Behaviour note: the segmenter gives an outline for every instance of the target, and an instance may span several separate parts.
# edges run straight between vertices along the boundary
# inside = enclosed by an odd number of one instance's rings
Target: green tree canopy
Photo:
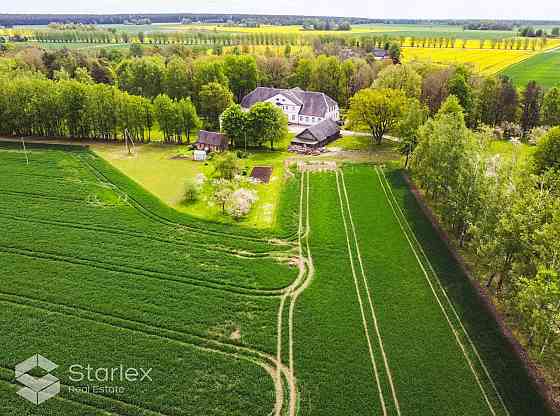
[[[382,142],[384,135],[396,127],[404,114],[407,101],[405,94],[401,90],[387,89],[365,89],[358,92],[350,101],[350,107],[347,116],[349,127],[358,130],[367,131],[371,133],[373,141],[378,144]]]
[[[116,73],[119,88],[132,94],[153,98],[160,94],[163,90],[162,86],[164,77],[165,69],[163,62],[160,57],[151,57],[149,58],[137,58],[124,60],[117,66]]]
[[[549,169],[560,170],[560,126],[552,129],[544,136],[541,139],[534,154],[535,165],[537,172],[541,173]]]
[[[523,93],[521,123],[524,134],[526,134],[532,129],[538,125],[540,117],[542,94],[542,88],[534,81],[528,82],[528,84]]]
[[[459,101],[459,103],[463,109],[465,115],[465,119],[469,121],[471,120],[474,106],[473,92],[468,80],[463,71],[457,70],[454,76],[449,79],[448,84],[448,91],[450,95],[454,95]]]
[[[248,113],[242,110],[241,105],[235,104],[226,109],[222,114],[221,118],[222,126],[222,132],[228,136],[231,146],[240,147],[247,147],[247,141],[249,138],[247,137],[248,123]]]
[[[191,131],[197,129],[201,127],[202,123],[198,115],[195,107],[190,98],[184,98],[176,103],[176,107],[180,115],[181,119],[181,126],[184,133],[186,137],[187,143],[190,143],[190,139]]]
[[[208,128],[214,129],[218,129],[220,124],[219,118],[223,111],[233,103],[233,95],[229,89],[222,84],[216,82],[212,82],[205,85],[201,88],[199,96],[200,108],[200,112],[206,121]]]
[[[374,88],[402,90],[408,98],[419,98],[421,94],[422,77],[409,65],[404,64],[402,65],[390,65],[385,68],[379,73],[377,78],[373,84]]]
[[[560,87],[553,87],[546,93],[543,100],[542,111],[542,120],[545,125],[552,127],[560,126]]]
[[[164,94],[159,94],[154,100],[154,106],[155,116],[158,122],[160,129],[164,135],[164,140],[168,141],[172,139],[180,128],[181,120],[176,111],[175,102],[168,96]]]
[[[429,111],[427,107],[420,103],[418,99],[413,98],[408,100],[403,117],[398,124],[395,131],[399,139],[399,152],[405,156],[405,168],[408,167],[409,158],[418,143],[418,135],[420,127],[427,121]]]
[[[192,96],[194,92],[192,64],[177,56],[174,56],[167,64],[163,81],[163,91],[170,97],[177,100]]]
[[[241,102],[242,98],[257,87],[257,66],[255,58],[253,56],[243,55],[229,55],[225,57],[224,63],[225,73],[229,81],[229,85],[238,103]]]
[[[214,176],[221,179],[231,180],[240,172],[240,168],[239,161],[237,155],[233,152],[224,152],[220,154],[217,154],[213,160]]]
[[[252,106],[248,114],[247,119],[250,134],[255,143],[259,146],[268,141],[272,150],[274,145],[288,134],[287,127],[288,123],[287,118],[281,109],[271,103],[258,103]]]

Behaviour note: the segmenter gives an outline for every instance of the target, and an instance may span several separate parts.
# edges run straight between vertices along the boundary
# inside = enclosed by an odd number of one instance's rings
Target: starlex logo
[[[35,355],[20,363],[15,366],[15,378],[17,382],[25,386],[16,393],[33,404],[38,405],[55,396],[60,393],[60,383],[58,378],[49,373],[58,367],[56,364],[39,354]],[[48,373],[42,377],[36,378],[28,373],[35,368],[40,368]]]

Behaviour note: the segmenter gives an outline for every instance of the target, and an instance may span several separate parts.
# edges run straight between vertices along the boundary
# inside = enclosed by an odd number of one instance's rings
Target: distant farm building
[[[241,106],[247,110],[257,103],[262,102],[269,102],[281,108],[288,118],[288,122],[293,124],[314,125],[328,119],[337,122],[340,118],[338,103],[324,93],[305,91],[299,88],[286,89],[282,89],[263,87],[258,87],[242,99]]]
[[[226,150],[228,146],[228,141],[227,136],[221,133],[205,131],[206,130],[200,130],[198,134],[198,139],[194,146],[198,150],[202,150],[208,152],[216,151],[219,152]]]
[[[388,60],[392,59],[388,51],[384,49],[378,48],[374,48],[371,52],[376,60]]]
[[[335,121],[328,119],[318,124],[307,128],[300,133],[292,140],[291,145],[296,147],[313,148],[318,148],[323,147],[340,137],[340,127]]]

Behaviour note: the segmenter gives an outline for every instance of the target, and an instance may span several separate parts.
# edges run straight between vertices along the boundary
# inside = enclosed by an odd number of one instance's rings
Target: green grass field
[[[282,188],[277,225],[269,231],[202,221],[168,207],[95,154],[84,148],[29,144],[28,162],[17,144],[0,143],[0,261],[4,273],[0,290],[0,406],[3,415],[146,415],[151,416],[202,415],[459,415],[466,416],[547,414],[492,321],[485,315],[461,272],[414,203],[396,171],[386,178],[381,170],[369,165],[351,165],[330,173],[298,173]],[[38,352],[60,365],[53,373],[62,381],[61,394],[37,407],[18,397],[12,375],[15,364]],[[69,388],[93,384],[71,380],[68,371],[72,363],[98,368],[118,366],[152,368],[153,382],[117,382],[125,391],[117,393],[74,392]]]
[[[138,145],[135,154],[131,156],[125,150],[122,144],[109,144],[99,143],[91,146],[94,151],[115,167],[130,177],[170,206],[177,210],[201,219],[229,223],[236,223],[244,226],[258,228],[272,228],[276,221],[280,192],[285,181],[283,167],[284,160],[291,155],[283,150],[273,151],[262,150],[251,152],[249,158],[240,160],[241,169],[249,174],[254,166],[270,166],[274,169],[269,183],[255,185],[255,190],[258,195],[258,200],[248,216],[241,221],[237,221],[222,213],[219,206],[209,207],[208,201],[201,199],[194,203],[184,204],[184,184],[189,179],[194,179],[198,173],[202,173],[208,178],[212,177],[213,170],[212,163],[198,162],[192,160],[190,155],[177,159],[177,155],[182,154],[186,151],[184,145],[173,145],[158,143]],[[284,150],[287,146],[285,143],[280,143]]]
[[[544,87],[549,88],[560,85],[560,51],[555,51],[538,54],[526,60],[508,67],[501,73],[512,78],[515,84],[520,87],[525,87],[531,81],[535,81]]]

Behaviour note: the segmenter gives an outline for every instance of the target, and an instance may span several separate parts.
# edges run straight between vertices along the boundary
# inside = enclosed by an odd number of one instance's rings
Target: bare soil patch
[[[252,170],[252,171],[250,176],[264,183],[269,183],[272,173],[273,168],[270,166],[255,166]]]

